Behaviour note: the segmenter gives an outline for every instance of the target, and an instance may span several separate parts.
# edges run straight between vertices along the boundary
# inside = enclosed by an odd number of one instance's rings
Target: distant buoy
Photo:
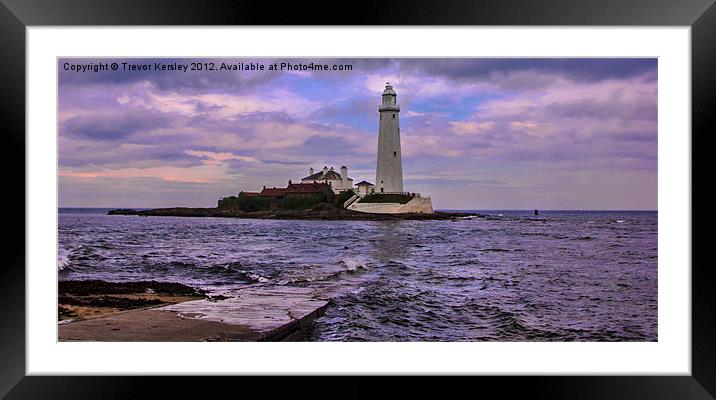
[[[536,216],[540,214],[539,213],[537,209],[535,209],[533,214]]]

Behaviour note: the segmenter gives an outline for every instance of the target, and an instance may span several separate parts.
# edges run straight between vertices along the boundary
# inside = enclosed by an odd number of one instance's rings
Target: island
[[[143,210],[125,209],[116,209],[108,211],[108,215],[164,216],[185,217],[217,217],[292,220],[346,220],[379,221],[404,220],[454,220],[478,217],[482,217],[482,214],[461,212],[435,212],[431,214],[415,213],[387,214],[377,214],[360,212],[336,207],[331,207],[325,203],[312,208],[293,210],[281,210],[247,211],[235,208],[223,208],[219,207],[207,208],[198,208],[178,207]]]

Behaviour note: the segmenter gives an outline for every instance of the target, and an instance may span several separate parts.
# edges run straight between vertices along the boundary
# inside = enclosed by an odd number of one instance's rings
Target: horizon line
[[[583,208],[563,208],[559,209],[555,208],[524,208],[526,209],[519,208],[436,208],[435,211],[534,211],[535,209],[539,211],[652,211],[656,212],[659,209],[631,209],[627,208],[623,209],[607,209],[595,208],[591,209]],[[58,206],[58,209],[63,208],[73,208],[96,209],[150,209],[173,208],[212,208],[210,207],[178,206],[166,207],[122,207],[114,206],[110,207],[100,206]]]

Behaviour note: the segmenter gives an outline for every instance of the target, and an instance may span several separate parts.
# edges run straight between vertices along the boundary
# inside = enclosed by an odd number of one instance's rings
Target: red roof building
[[[262,196],[281,198],[283,198],[286,194],[287,189],[285,188],[268,188],[264,187],[260,194]]]
[[[325,195],[327,200],[332,200],[334,196],[334,192],[329,184],[322,182],[320,183],[289,183],[286,188],[264,188],[260,193],[261,196],[272,197],[278,199],[282,199],[286,197],[303,197],[321,195]]]

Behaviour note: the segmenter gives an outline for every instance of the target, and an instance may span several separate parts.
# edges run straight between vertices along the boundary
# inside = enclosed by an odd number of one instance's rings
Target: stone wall
[[[405,204],[395,203],[365,203],[355,202],[348,207],[349,210],[370,213],[378,213],[383,214],[388,213],[392,214],[407,213],[433,213],[432,201],[430,197],[415,197],[412,200]]]

